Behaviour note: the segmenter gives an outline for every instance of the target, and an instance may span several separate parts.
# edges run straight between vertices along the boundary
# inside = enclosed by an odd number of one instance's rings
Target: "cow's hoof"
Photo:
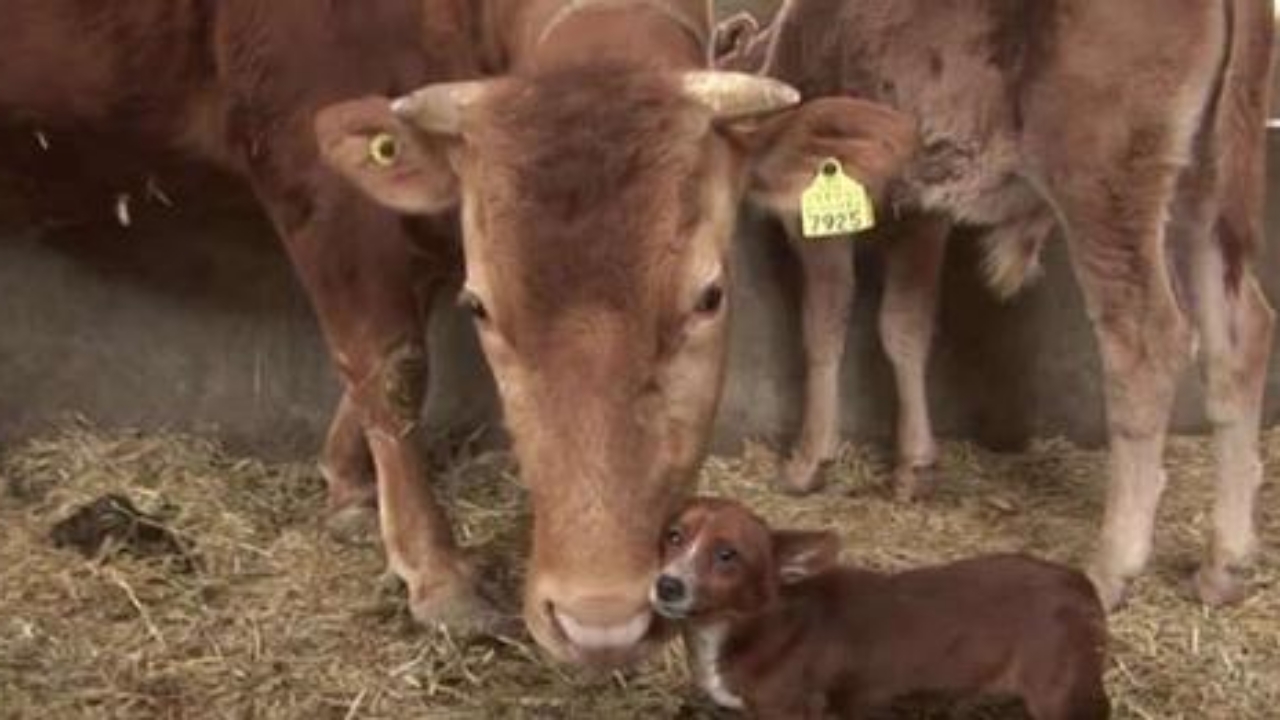
[[[351,504],[329,512],[324,523],[325,530],[335,541],[345,544],[360,544],[377,535],[378,529],[378,518],[377,509],[366,504]]]
[[[1123,606],[1128,594],[1131,581],[1127,579],[1105,571],[1094,565],[1087,570],[1087,575],[1092,583],[1102,605],[1108,613],[1114,612]]]
[[[802,496],[814,493],[822,489],[826,484],[825,471],[826,463],[806,458],[796,456],[787,460],[775,482],[775,486],[784,493],[793,496]]]
[[[1191,587],[1194,597],[1207,606],[1216,608],[1240,603],[1247,595],[1247,584],[1235,573],[1229,569],[1212,567],[1207,565],[1198,570],[1191,579]]]
[[[429,584],[418,584],[419,591],[409,590],[409,610],[415,621],[424,626],[444,629],[464,636],[502,634],[508,633],[518,626],[518,619],[501,611],[496,604],[483,594],[467,572],[448,582],[437,582]]]

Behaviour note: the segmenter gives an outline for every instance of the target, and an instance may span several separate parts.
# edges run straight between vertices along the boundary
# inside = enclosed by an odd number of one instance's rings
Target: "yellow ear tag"
[[[368,147],[368,154],[371,161],[376,165],[384,168],[393,166],[398,158],[399,150],[398,142],[394,136],[388,133],[379,133],[370,139]]]
[[[813,239],[858,233],[874,228],[876,224],[875,211],[870,195],[863,185],[845,173],[840,162],[834,158],[824,160],[819,171],[811,184],[803,193],[801,199],[801,213],[803,236]]]

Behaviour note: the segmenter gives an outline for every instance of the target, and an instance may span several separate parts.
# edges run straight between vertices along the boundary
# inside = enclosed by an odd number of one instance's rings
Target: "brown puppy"
[[[726,500],[698,499],[673,521],[663,538],[663,569],[650,594],[657,613],[682,623],[697,683],[720,705],[748,710],[760,718],[857,718],[900,697],[925,691],[960,696],[986,694],[1019,696],[1034,720],[1093,720],[1109,717],[1109,705],[1102,679],[1106,637],[1105,614],[1091,584],[1082,573],[1021,555],[991,556],[892,575],[837,567],[839,544],[835,534],[775,531],[741,505]]]

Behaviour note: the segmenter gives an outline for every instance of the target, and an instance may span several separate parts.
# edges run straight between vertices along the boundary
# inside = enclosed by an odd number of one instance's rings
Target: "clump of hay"
[[[674,646],[634,674],[587,678],[546,663],[526,637],[463,639],[413,626],[396,585],[381,580],[383,561],[374,537],[339,543],[322,529],[323,483],[310,464],[270,464],[230,455],[208,441],[183,436],[99,432],[78,424],[10,451],[0,471],[0,717],[473,718],[719,718],[689,685],[680,650]],[[765,446],[751,445],[740,458],[713,458],[705,469],[702,491],[742,498],[778,525],[838,528],[846,541],[846,560],[878,568],[900,568],[990,551],[1020,549],[1073,563],[1085,557],[1100,517],[1105,456],[1057,441],[1039,443],[1022,455],[996,455],[962,444],[947,445],[941,490],[925,505],[900,505],[883,489],[889,468],[879,454],[850,447],[832,468],[825,493],[806,499],[785,498],[767,489],[778,460]],[[1181,598],[1180,585],[1203,543],[1212,473],[1207,441],[1177,438],[1169,448],[1170,488],[1159,522],[1158,556],[1127,609],[1113,620],[1113,660],[1108,680],[1119,718],[1273,718],[1280,699],[1280,522],[1271,488],[1264,492],[1261,517],[1266,548],[1253,577],[1254,593],[1241,607],[1211,612]],[[466,545],[482,557],[502,560],[500,584],[514,594],[528,524],[524,500],[504,455],[459,456],[436,477]],[[184,573],[162,558],[113,557],[91,562],[49,543],[48,529],[76,507],[111,491],[127,494],[144,512],[162,519],[199,556],[199,570]],[[1265,436],[1273,460],[1280,448],[1280,431]]]
[[[324,485],[311,464],[272,464],[230,456],[210,441],[175,435],[105,434],[79,424],[11,451],[0,466],[0,697],[0,718],[61,717],[177,718],[580,717],[673,716],[686,702],[682,663],[674,649],[641,676],[585,679],[546,663],[526,637],[464,640],[416,627],[405,610],[401,589],[387,579],[375,536],[339,543],[323,528]],[[48,537],[50,527],[82,505],[110,492],[125,493],[146,513],[162,519],[200,558],[198,572],[179,572],[163,559],[141,560],[124,554],[91,563],[72,551],[55,549]],[[482,556],[519,559],[526,523],[523,498],[502,455],[460,459],[437,479],[465,544]],[[508,587],[518,580],[518,568],[507,562]]]

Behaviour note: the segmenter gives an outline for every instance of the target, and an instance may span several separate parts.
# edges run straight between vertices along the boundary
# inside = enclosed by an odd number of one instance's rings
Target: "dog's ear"
[[[772,537],[774,555],[780,580],[785,584],[794,583],[832,569],[838,564],[840,551],[839,537],[835,533],[828,531],[815,532],[805,531],[774,531]]]

